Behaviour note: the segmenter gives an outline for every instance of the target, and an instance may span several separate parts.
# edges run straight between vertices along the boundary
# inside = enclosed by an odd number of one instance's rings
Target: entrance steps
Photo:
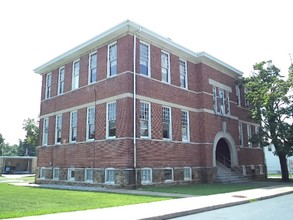
[[[214,182],[221,183],[227,183],[225,184],[232,183],[246,183],[251,181],[249,178],[244,176],[230,168],[229,168],[218,162],[217,163],[217,175],[215,179],[214,178]]]

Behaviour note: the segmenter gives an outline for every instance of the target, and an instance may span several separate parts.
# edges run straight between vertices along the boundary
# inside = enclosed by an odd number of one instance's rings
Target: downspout
[[[133,155],[133,159],[134,177],[134,187],[136,190],[137,186],[137,156],[136,137],[136,43],[137,35],[140,31],[141,33],[141,27],[139,27],[139,30],[134,33],[133,44],[134,44],[133,55],[133,72],[134,76],[133,81]]]

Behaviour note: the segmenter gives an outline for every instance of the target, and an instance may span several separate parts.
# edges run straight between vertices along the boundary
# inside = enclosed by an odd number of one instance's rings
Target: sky
[[[179,0],[113,0],[109,1],[89,0],[1,0],[0,4],[0,101],[0,132],[5,139],[5,143],[18,144],[18,140],[26,138],[22,126],[24,119],[33,118],[38,121],[40,105],[41,76],[34,73],[34,69],[65,52],[128,19],[133,21],[148,29],[181,45],[195,52],[204,51],[241,71],[247,76],[253,69],[253,65],[258,62],[270,60],[280,69],[282,74],[287,74],[291,62],[289,54],[293,54],[293,0],[287,0]]]

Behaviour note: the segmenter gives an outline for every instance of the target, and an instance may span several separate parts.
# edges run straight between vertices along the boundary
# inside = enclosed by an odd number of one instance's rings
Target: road
[[[172,219],[175,220],[215,220],[213,219],[222,220],[245,220],[249,219],[266,220],[278,219],[287,220],[293,220],[293,209],[292,211],[293,204],[293,194],[288,195],[282,196],[264,200],[258,201],[253,202],[241,205],[224,208],[212,211],[205,212],[183,217],[177,218]]]

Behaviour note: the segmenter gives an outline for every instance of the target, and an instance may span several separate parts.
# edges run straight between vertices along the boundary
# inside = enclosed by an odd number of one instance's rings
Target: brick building
[[[264,159],[262,149],[249,143],[249,137],[258,130],[258,124],[251,120],[244,94],[244,88],[236,84],[236,80],[242,76],[241,72],[205,52],[195,53],[131,21],[126,21],[33,70],[42,76],[42,87],[40,117],[40,146],[38,150],[38,156],[36,181],[40,183],[54,183],[83,184],[103,186],[129,187],[147,184],[179,183],[184,182],[212,182],[216,177],[218,162],[224,162],[246,175],[264,176]]]

